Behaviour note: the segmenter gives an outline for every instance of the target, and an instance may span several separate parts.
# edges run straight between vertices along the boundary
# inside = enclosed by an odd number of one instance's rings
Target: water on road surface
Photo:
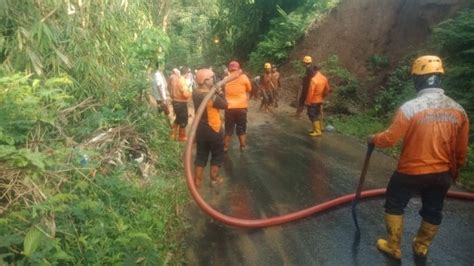
[[[221,173],[225,178],[225,184],[211,189],[207,173],[200,192],[209,204],[223,213],[235,217],[253,219],[277,216],[312,206],[340,196],[355,192],[367,147],[348,137],[335,133],[325,132],[322,138],[312,138],[306,135],[309,124],[306,118],[298,119],[291,118],[287,113],[264,114],[249,110],[248,150],[243,153],[239,151],[237,137],[233,137],[232,149],[228,152]],[[355,241],[355,232],[349,204],[288,224],[262,229],[243,229],[227,226],[213,220],[205,214],[193,203],[187,208],[191,226],[187,235],[186,259],[189,265],[391,265],[396,263],[378,252],[375,247],[376,239],[386,234],[383,219],[383,198],[361,200],[358,206],[358,217],[361,228],[360,241]],[[448,199],[445,205],[444,220],[439,233],[433,242],[426,265],[474,265],[474,206],[471,202]],[[397,161],[375,150],[372,157],[364,189],[385,187]],[[411,241],[415,235],[420,221],[418,213],[422,203],[419,198],[413,198],[406,210],[405,227],[402,242],[402,261],[404,265],[421,264],[414,261],[411,250]]]

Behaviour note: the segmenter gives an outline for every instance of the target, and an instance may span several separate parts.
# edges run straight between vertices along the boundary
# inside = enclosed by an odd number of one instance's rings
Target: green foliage
[[[413,82],[410,73],[410,60],[404,60],[405,64],[403,63],[390,74],[387,82],[376,94],[374,98],[374,110],[376,115],[380,117],[384,117],[388,118],[392,116],[396,109],[402,105],[407,100],[415,97],[415,91],[413,86]]]
[[[12,145],[24,143],[28,134],[33,128],[39,124],[44,124],[50,126],[57,126],[57,121],[59,114],[59,110],[67,107],[71,103],[72,97],[66,93],[67,88],[72,84],[71,80],[66,76],[48,79],[43,81],[39,79],[32,79],[30,75],[17,73],[0,78],[0,143]]]
[[[226,49],[230,58],[237,58],[241,60],[245,60],[250,52],[254,47],[261,35],[268,31],[271,19],[278,15],[277,5],[287,12],[293,10],[304,2],[303,0],[294,1],[288,0],[268,0],[246,1],[218,0],[219,13],[220,17],[214,21],[214,35],[221,40],[222,49]]]
[[[184,226],[176,210],[186,199],[185,187],[180,177],[182,166],[177,158],[181,158],[181,147],[168,139],[167,118],[152,112],[144,102],[143,92],[148,86],[146,68],[169,55],[170,37],[158,28],[151,14],[160,10],[157,1],[140,0],[132,1],[30,1],[2,0],[0,8],[0,164],[0,264],[29,265],[96,265],[137,264],[148,265],[176,263],[180,260],[179,234]],[[156,174],[147,178],[138,175],[138,165],[124,156],[120,165],[105,167],[110,158],[103,158],[101,153],[113,148],[119,153],[135,144],[124,138],[107,140],[100,148],[88,145],[87,141],[101,132],[107,132],[111,127],[125,127],[147,149]],[[90,156],[90,162],[81,166],[80,157],[83,153]]]
[[[254,71],[257,72],[261,71],[262,65],[266,62],[270,62],[273,64],[280,64],[288,58],[289,54],[296,44],[298,40],[302,38],[308,27],[314,19],[320,18],[326,12],[333,7],[339,1],[329,0],[324,1],[308,2],[303,5],[292,12],[288,13],[277,5],[278,16],[270,20],[269,29],[268,33],[265,34],[263,39],[256,46],[254,50],[250,53],[249,60],[249,68]]]
[[[389,62],[388,58],[382,55],[372,55],[367,59],[368,68],[371,72],[376,73],[383,69],[384,69],[389,66]]]
[[[170,44],[170,39],[164,32],[159,29],[155,28],[145,28],[140,34],[136,41],[136,45],[131,47],[130,52],[131,56],[139,62],[145,66],[150,66],[154,67],[153,63],[159,62],[163,64],[165,60],[165,53],[169,50]],[[146,67],[142,68],[146,70]]]
[[[321,71],[327,76],[330,81],[331,91],[333,92],[331,98],[331,103],[329,107],[332,112],[339,113],[351,113],[349,109],[357,103],[360,103],[362,99],[360,92],[360,83],[349,70],[343,67],[339,62],[337,55],[331,55],[327,60],[321,63],[322,69]]]
[[[99,176],[91,183],[77,175],[71,179],[65,190],[70,191],[66,194],[57,194],[46,201],[32,207],[33,216],[22,210],[12,212],[7,215],[0,226],[0,233],[2,240],[0,246],[0,254],[6,255],[5,261],[27,264],[47,263],[52,264],[63,264],[67,262],[71,264],[126,264],[139,262],[144,265],[150,265],[163,264],[173,252],[177,252],[177,247],[173,243],[182,222],[175,214],[175,199],[182,201],[174,196],[179,189],[183,195],[185,185],[181,184],[177,186],[168,182],[157,180],[145,187],[126,181],[118,172],[107,177]],[[49,233],[44,221],[51,212],[55,214],[56,237],[52,237]],[[19,249],[23,244],[22,253],[3,253],[2,247],[9,247],[14,250]],[[22,217],[21,221],[16,217]]]
[[[167,54],[167,65],[169,69],[181,66],[188,66],[193,68],[216,65],[216,56],[215,49],[219,48],[213,43],[212,20],[219,17],[217,4],[217,0],[198,0],[194,1],[174,1],[174,7],[170,14],[169,33],[172,45],[172,47]],[[210,53],[212,56],[206,58]]]
[[[446,72],[443,86],[446,90],[448,94],[458,101],[466,110],[472,119],[474,116],[474,10],[468,10],[463,12],[458,17],[446,21],[440,24],[434,29],[433,42],[438,45],[442,56],[446,58],[444,62]]]
[[[433,40],[439,50],[441,55],[444,59],[445,75],[443,82],[443,87],[446,91],[446,93],[462,105],[468,114],[471,123],[470,127],[473,132],[474,102],[474,10],[470,9],[463,12],[457,17],[448,20],[440,24],[434,29]],[[467,166],[461,171],[461,182],[472,188],[474,183],[474,152],[472,143],[473,139],[471,134]]]

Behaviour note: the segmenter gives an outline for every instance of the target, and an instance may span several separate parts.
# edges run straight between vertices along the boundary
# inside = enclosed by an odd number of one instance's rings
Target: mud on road
[[[366,147],[353,139],[339,134],[326,132],[322,138],[311,138],[305,135],[309,124],[306,117],[295,119],[288,115],[295,110],[284,105],[275,113],[258,113],[256,102],[252,102],[249,112],[249,124],[248,131],[249,149],[243,153],[239,151],[237,138],[233,139],[232,149],[228,152],[222,171],[226,181],[222,186],[215,188],[210,187],[208,175],[200,191],[205,199],[215,208],[228,215],[243,218],[259,218],[270,217],[296,211],[355,191]],[[383,221],[383,198],[361,201],[357,210],[362,233],[360,241],[355,242],[350,206],[343,206],[296,222],[270,228],[249,230],[226,226],[214,221],[198,209],[197,205],[191,202],[186,210],[191,225],[186,238],[186,261],[191,265],[369,265],[393,264],[391,260],[380,254],[375,247],[375,240],[386,233]],[[474,208],[473,203],[447,199],[445,210],[445,218],[439,234],[434,242],[426,265],[473,265],[474,255],[471,248],[474,244]],[[394,159],[375,150],[368,173],[365,188],[377,188],[385,186],[396,164]],[[402,248],[404,264],[410,265],[415,264],[411,250],[411,240],[415,234],[420,220],[417,212],[421,205],[419,198],[414,198],[407,209]]]

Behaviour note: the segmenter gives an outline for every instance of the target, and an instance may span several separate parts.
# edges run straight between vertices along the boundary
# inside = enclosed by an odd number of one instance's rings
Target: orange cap
[[[230,62],[228,67],[229,71],[233,71],[241,69],[240,68],[240,64],[236,61],[232,61]]]
[[[213,71],[209,69],[199,69],[196,74],[196,81],[198,84],[202,84],[208,79],[212,79],[214,75]]]

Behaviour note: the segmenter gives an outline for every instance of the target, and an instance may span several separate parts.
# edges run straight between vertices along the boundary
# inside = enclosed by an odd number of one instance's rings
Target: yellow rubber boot
[[[420,257],[426,257],[428,250],[430,244],[437,233],[439,228],[439,225],[434,225],[427,222],[423,220],[421,224],[416,237],[414,238],[413,243],[413,250],[415,254],[416,255]]]
[[[395,259],[400,260],[401,258],[401,252],[400,248],[401,238],[403,230],[403,215],[397,215],[385,214],[385,219],[386,227],[388,235],[387,239],[378,239],[376,245],[379,250],[380,251]]]
[[[317,121],[313,122],[313,131],[309,133],[310,136],[315,137],[322,136],[321,129],[321,125],[320,121]]]

